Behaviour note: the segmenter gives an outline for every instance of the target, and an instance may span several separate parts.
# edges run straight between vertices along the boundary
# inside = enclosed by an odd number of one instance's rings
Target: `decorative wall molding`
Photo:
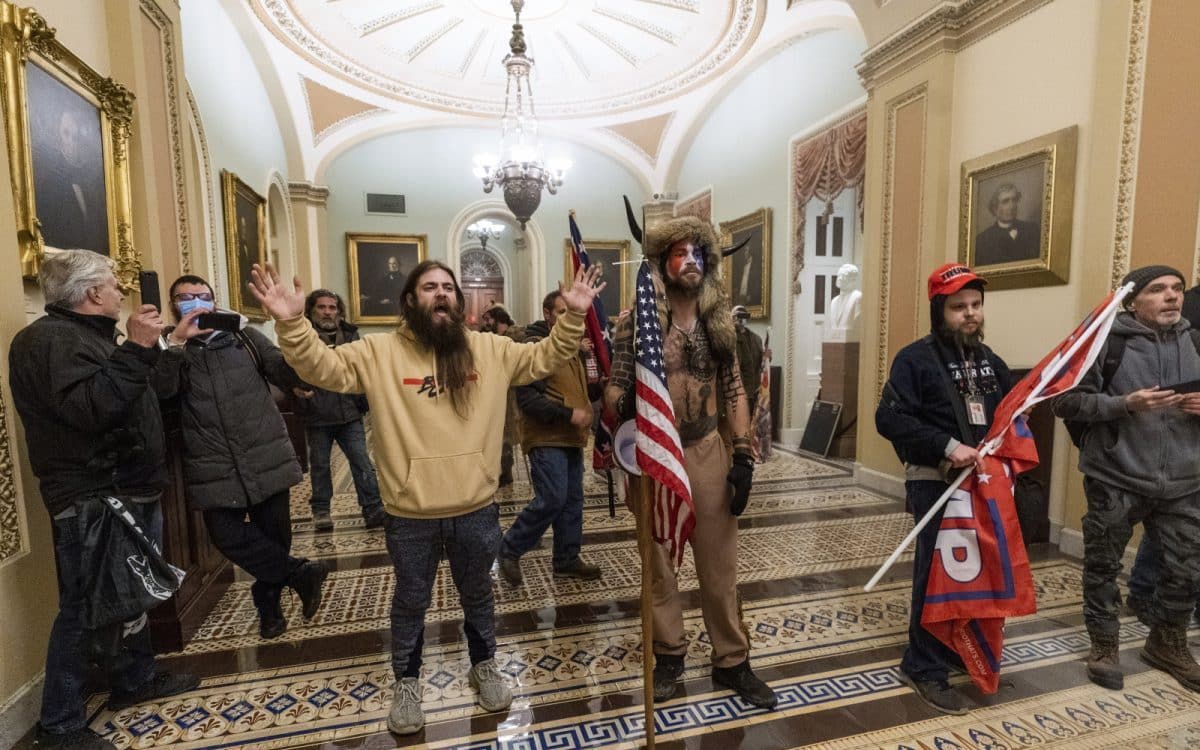
[[[8,428],[7,408],[3,398],[0,398],[0,567],[22,556],[28,549],[26,529],[24,523],[23,505],[17,487],[12,448],[13,435]]]
[[[305,181],[291,181],[287,183],[289,197],[294,202],[302,202],[314,206],[322,207],[326,206],[331,190],[326,186],[321,186]]]
[[[924,15],[866,51],[856,69],[866,89],[871,90],[882,81],[889,80],[939,54],[963,49],[1032,12],[1051,0],[945,0]]]
[[[1131,15],[1122,122],[1122,127],[1116,198],[1114,235],[1109,288],[1115,288],[1130,269],[1130,258],[1140,137],[1150,6],[1150,0],[1133,0]]]
[[[875,391],[874,397],[877,404],[882,398],[882,391],[888,375],[889,347],[890,302],[891,294],[890,284],[892,253],[892,234],[897,112],[903,107],[928,97],[928,83],[923,83],[888,102],[885,106],[887,128],[884,149],[884,180],[882,201],[879,273],[880,284],[877,302],[879,313]],[[926,107],[921,130],[923,152],[928,112]]]
[[[190,226],[187,207],[187,199],[184,164],[183,143],[178,104],[179,98],[176,68],[176,50],[172,22],[152,0],[140,0],[140,9],[158,29],[163,60],[163,72],[166,89],[165,96],[167,105],[168,129],[172,158],[171,165],[174,188],[175,207],[181,268],[184,273],[191,273]]]
[[[189,108],[193,130],[193,137],[201,158],[201,174],[199,180],[207,209],[209,267],[207,276],[215,285],[215,289],[227,289],[227,279],[221,278],[218,258],[223,254],[219,247],[220,240],[217,231],[217,218],[214,194],[214,179],[206,137],[200,112],[190,88],[185,89],[186,98]]]

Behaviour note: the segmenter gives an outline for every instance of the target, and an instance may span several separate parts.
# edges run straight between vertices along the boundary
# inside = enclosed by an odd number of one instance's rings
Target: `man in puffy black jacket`
[[[24,425],[29,460],[51,517],[60,608],[50,635],[38,739],[40,747],[114,748],[88,729],[85,709],[88,636],[83,626],[82,537],[76,506],[110,494],[122,499],[152,540],[161,543],[162,513],[159,500],[167,480],[162,423],[157,400],[147,381],[160,356],[157,344],[162,324],[157,309],[145,304],[131,314],[127,324],[128,338],[118,346],[116,329],[124,297],[105,257],[82,249],[53,254],[43,261],[39,275],[48,313],[18,333],[9,351],[10,377],[14,403]],[[125,625],[126,635],[116,656],[107,664],[112,688],[109,705],[120,708],[185,691],[198,684],[194,675],[171,675],[155,667],[146,616]]]
[[[170,305],[178,325],[165,337],[169,347],[161,358],[152,381],[160,399],[179,399],[184,445],[183,469],[189,508],[202,512],[212,541],[225,556],[256,579],[250,590],[260,617],[260,636],[273,639],[287,628],[280,602],[282,590],[287,585],[300,594],[305,620],[314,616],[321,601],[321,587],[329,572],[325,565],[291,556],[290,488],[301,480],[301,470],[285,426],[267,382],[287,391],[302,384],[275,345],[256,329],[246,328],[236,333],[195,331],[183,323],[186,316],[213,307],[212,289],[203,278],[185,274],[170,287]]]
[[[330,455],[335,441],[349,462],[358,502],[368,529],[383,526],[386,514],[383,508],[376,473],[367,449],[363,417],[369,408],[365,395],[337,393],[306,384],[295,390],[297,412],[305,420],[312,493],[310,500],[315,530],[327,531],[333,528],[330,512],[333,491],[330,467]],[[358,327],[345,320],[345,304],[338,294],[326,289],[319,289],[307,295],[305,314],[324,343],[331,348],[359,340]]]
[[[987,282],[962,264],[950,263],[935,270],[928,280],[932,333],[897,352],[875,416],[878,433],[890,441],[905,467],[907,505],[916,520],[923,517],[947,488],[947,475],[981,460],[975,447],[988,432],[995,410],[1012,385],[1008,366],[983,343],[983,285]],[[961,695],[947,684],[948,666],[960,660],[920,624],[941,518],[940,512],[917,537],[913,569],[913,582],[908,645],[900,665],[901,676],[928,705],[951,715],[967,713]]]

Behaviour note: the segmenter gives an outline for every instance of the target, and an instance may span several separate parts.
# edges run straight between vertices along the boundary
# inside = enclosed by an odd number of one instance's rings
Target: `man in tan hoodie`
[[[424,261],[413,269],[402,292],[400,322],[394,333],[369,335],[334,349],[325,346],[303,316],[305,294],[297,277],[291,285],[281,284],[274,269],[254,267],[251,291],[275,320],[279,345],[288,361],[306,382],[331,391],[366,394],[371,404],[381,493],[387,513],[386,540],[397,577],[391,612],[392,665],[397,682],[387,726],[398,734],[413,734],[424,726],[419,678],[425,616],[440,558],[444,553],[460,597],[472,666],[468,677],[486,711],[506,711],[513,697],[495,662],[494,603],[490,573],[501,539],[495,493],[508,388],[545,378],[577,354],[585,314],[604,285],[595,271],[581,270],[563,294],[568,311],[545,340],[522,346],[507,338],[470,331],[465,325],[464,296],[451,269],[439,261]]]

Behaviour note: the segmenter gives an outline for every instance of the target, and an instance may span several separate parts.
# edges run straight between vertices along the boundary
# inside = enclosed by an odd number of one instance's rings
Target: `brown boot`
[[[1123,689],[1124,683],[1119,661],[1119,636],[1096,633],[1088,633],[1091,640],[1091,648],[1087,661],[1087,670],[1088,678],[1094,683],[1106,688],[1116,690]]]
[[[1140,653],[1141,658],[1150,665],[1171,675],[1182,685],[1196,692],[1200,692],[1200,664],[1197,663],[1188,646],[1185,627],[1178,625],[1159,625],[1152,628],[1144,647]]]

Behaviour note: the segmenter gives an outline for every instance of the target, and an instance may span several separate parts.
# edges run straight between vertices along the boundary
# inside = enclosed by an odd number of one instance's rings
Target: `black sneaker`
[[[523,582],[523,575],[520,564],[519,558],[501,556],[499,560],[498,568],[501,575],[507,583],[513,586],[520,586]]]
[[[777,706],[778,698],[772,689],[754,674],[748,660],[729,668],[714,667],[712,671],[712,680],[714,684],[732,689],[744,700],[751,705],[760,708],[771,710]]]
[[[301,599],[303,616],[306,621],[311,620],[318,610],[322,600],[322,586],[329,574],[329,569],[325,562],[318,561],[305,561],[300,568],[293,573],[288,582],[289,586],[295,590]]]
[[[333,530],[334,524],[329,510],[313,510],[312,515],[315,532],[327,532]]]
[[[107,701],[109,709],[116,711],[153,700],[169,697],[195,689],[201,680],[195,675],[187,672],[171,673],[160,666],[156,666],[155,673],[140,687],[134,691],[128,692],[114,690]]]
[[[668,700],[676,695],[684,669],[684,657],[680,655],[655,654],[655,664],[653,672],[653,693],[655,702]]]
[[[282,587],[269,586],[257,582],[251,586],[252,600],[260,618],[260,637],[267,639],[273,639],[285,632],[287,628],[287,622],[282,610],[280,599]]]
[[[961,693],[952,687],[945,681],[923,680],[917,680],[900,670],[899,675],[902,682],[909,686],[929,706],[940,712],[951,715],[964,715],[968,713],[968,708]]]
[[[44,731],[39,726],[36,734],[37,748],[61,748],[65,750],[117,750],[115,745],[86,728],[63,734],[57,734]]]

